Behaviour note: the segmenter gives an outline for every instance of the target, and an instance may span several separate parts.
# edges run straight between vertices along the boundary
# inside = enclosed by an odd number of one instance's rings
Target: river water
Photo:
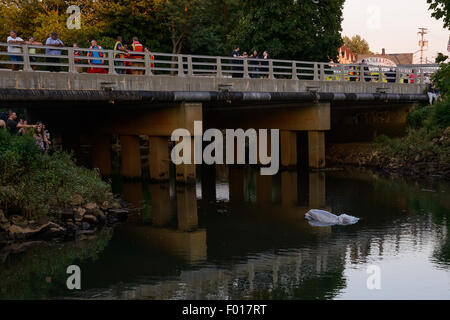
[[[261,177],[254,169],[228,169],[224,166],[215,173],[204,173],[203,184],[199,181],[196,187],[176,187],[172,184],[152,185],[145,183],[115,181],[114,188],[128,200],[143,208],[141,217],[134,217],[113,231],[104,231],[87,240],[55,245],[35,244],[22,253],[3,254],[0,269],[0,299],[88,298],[93,299],[450,299],[450,239],[448,233],[450,222],[450,184],[443,182],[414,182],[354,169],[327,173],[308,173],[284,172],[274,177]],[[362,218],[357,225],[343,227],[312,227],[303,217],[310,208],[321,208],[339,214],[344,213]],[[81,269],[82,291],[69,291],[66,286],[68,265],[78,265]]]

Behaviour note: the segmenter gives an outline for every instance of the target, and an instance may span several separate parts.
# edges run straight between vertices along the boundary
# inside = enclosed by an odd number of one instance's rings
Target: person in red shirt
[[[144,48],[142,44],[139,41],[137,37],[134,37],[133,40],[132,47],[132,51],[138,53],[144,53]],[[138,61],[140,60],[144,61],[144,55],[142,54],[136,54],[132,53],[130,57],[130,58],[135,59]],[[144,63],[142,62],[133,62],[132,65],[134,67],[144,68]],[[132,70],[132,74],[137,75],[142,75],[144,74],[144,70]]]

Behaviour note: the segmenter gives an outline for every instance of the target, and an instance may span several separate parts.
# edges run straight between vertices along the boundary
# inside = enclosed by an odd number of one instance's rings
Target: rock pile
[[[76,195],[71,198],[70,204],[71,208],[52,208],[50,218],[45,217],[38,220],[39,221],[28,220],[21,216],[15,215],[7,217],[4,212],[0,209],[0,242],[8,242],[41,239],[47,240],[54,239],[70,239],[85,234],[91,234],[106,226],[111,226],[126,219],[131,213],[138,213],[139,210],[132,208],[118,200],[114,200],[110,202],[105,202],[100,205],[95,203],[84,203],[83,198]]]

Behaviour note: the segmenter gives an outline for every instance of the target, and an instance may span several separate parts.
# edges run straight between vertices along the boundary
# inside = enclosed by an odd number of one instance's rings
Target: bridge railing
[[[125,52],[104,49],[100,50],[84,48],[41,46],[0,43],[0,69],[12,69],[12,64],[17,69],[40,72],[47,71],[54,71],[74,73],[90,73],[152,75],[160,75],[202,77],[236,78],[255,79],[259,78],[325,81],[340,81],[418,84],[424,83],[425,75],[434,73],[440,65],[403,65],[391,68],[372,65],[346,64],[268,59],[239,58],[216,56],[189,55],[149,52]],[[8,48],[15,50],[18,52],[8,52]],[[58,55],[51,54],[50,50]]]

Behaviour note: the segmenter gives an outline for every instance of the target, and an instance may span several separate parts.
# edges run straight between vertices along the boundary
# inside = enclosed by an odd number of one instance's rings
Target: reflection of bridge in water
[[[139,278],[105,290],[89,289],[85,295],[106,298],[137,299],[230,299],[237,296],[251,298],[333,298],[346,286],[344,270],[351,263],[367,263],[367,257],[372,254],[381,258],[385,253],[400,252],[402,238],[426,229],[427,225],[410,227],[391,225],[387,236],[378,236],[366,230],[319,228],[311,227],[303,217],[310,208],[334,209],[326,206],[325,173],[311,173],[305,178],[298,176],[296,172],[282,172],[278,177],[266,178],[234,167],[217,174],[229,177],[219,185],[217,196],[204,191],[200,201],[196,195],[196,189],[192,187],[177,188],[171,197],[169,185],[151,185],[151,225],[128,225],[116,230],[116,236],[138,249],[135,253],[146,261],[139,266],[127,257],[127,272],[139,274]],[[129,191],[138,202],[143,200],[135,195],[142,194],[142,186],[133,182],[134,192]],[[154,259],[170,260],[163,269],[154,266]],[[216,197],[227,200],[215,202]],[[118,258],[112,255],[112,263]],[[417,243],[418,248],[424,244]]]

